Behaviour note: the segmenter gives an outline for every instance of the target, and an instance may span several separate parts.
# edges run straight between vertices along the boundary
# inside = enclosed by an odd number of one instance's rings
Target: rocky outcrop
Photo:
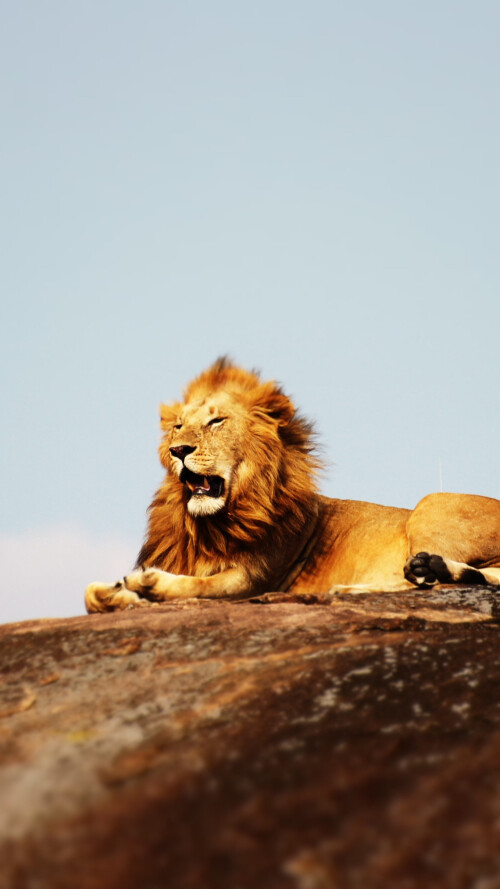
[[[195,601],[105,615],[0,626],[0,889],[311,889],[493,889],[500,886],[500,721],[499,592],[483,588],[409,593],[294,597],[271,595],[240,603]]]

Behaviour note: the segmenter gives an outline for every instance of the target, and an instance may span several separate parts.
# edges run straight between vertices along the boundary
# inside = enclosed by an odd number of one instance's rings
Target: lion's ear
[[[166,431],[173,425],[175,424],[181,411],[181,406],[178,402],[174,404],[170,405],[161,404],[159,409],[160,417],[160,424],[162,429]]]
[[[291,401],[273,382],[266,383],[259,387],[253,398],[253,406],[254,410],[260,413],[264,413],[277,421],[279,426],[285,426],[291,421],[295,414],[295,407]]]

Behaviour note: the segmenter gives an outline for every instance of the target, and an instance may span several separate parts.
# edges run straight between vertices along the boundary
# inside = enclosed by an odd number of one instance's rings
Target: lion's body
[[[449,560],[479,568],[486,568],[500,564],[500,502],[490,498],[468,495],[438,493],[426,496],[413,511],[357,501],[349,501],[320,498],[321,507],[314,551],[289,589],[316,591],[345,586],[358,588],[367,587],[380,590],[391,588],[401,589],[413,587],[414,583],[405,580],[403,569],[409,557],[423,551],[442,554]],[[495,574],[491,573],[489,579],[495,583]]]
[[[163,436],[159,451],[167,476],[151,504],[147,536],[137,561],[137,570],[116,585],[90,584],[85,595],[88,611],[102,611],[176,598],[201,597],[242,597],[268,590],[295,590],[321,592],[335,588],[401,589],[438,582],[500,582],[500,502],[491,498],[454,494],[430,494],[412,511],[356,501],[341,501],[320,496],[314,479],[320,465],[313,451],[311,425],[297,414],[292,403],[274,383],[262,383],[259,377],[221,360],[189,385],[184,402],[161,408]]]

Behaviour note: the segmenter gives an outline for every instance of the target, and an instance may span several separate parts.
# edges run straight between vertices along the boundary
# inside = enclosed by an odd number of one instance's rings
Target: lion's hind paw
[[[451,583],[453,579],[444,559],[440,555],[423,552],[417,554],[409,557],[404,568],[404,573],[407,580],[416,585],[423,588],[427,588],[432,586],[437,583]]]

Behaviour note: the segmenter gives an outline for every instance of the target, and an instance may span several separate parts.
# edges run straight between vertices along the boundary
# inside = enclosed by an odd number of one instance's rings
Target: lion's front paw
[[[448,569],[445,561],[441,556],[424,552],[420,552],[414,556],[410,556],[405,565],[404,572],[406,579],[420,587],[430,587],[437,583],[448,583],[452,582],[452,575]]]
[[[86,588],[85,595],[85,604],[87,612],[92,613],[99,613],[125,609],[130,608],[141,607],[148,604],[146,600],[139,597],[136,593],[125,588],[123,583],[119,582],[115,584],[105,584],[97,582],[98,583],[92,583]]]
[[[168,591],[169,584],[174,576],[164,571],[150,567],[137,570],[123,578],[126,589],[134,592],[148,600],[155,601],[162,600]]]

